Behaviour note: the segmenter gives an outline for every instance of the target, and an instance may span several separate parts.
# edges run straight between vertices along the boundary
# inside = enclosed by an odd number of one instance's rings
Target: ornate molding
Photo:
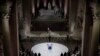
[[[92,21],[100,20],[100,5],[96,3],[90,3],[90,7],[93,9],[91,9],[93,13],[93,18],[94,20]]]

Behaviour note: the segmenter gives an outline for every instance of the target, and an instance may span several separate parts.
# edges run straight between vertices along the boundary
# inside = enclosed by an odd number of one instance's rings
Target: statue
[[[48,3],[48,10],[51,10],[51,5],[52,4]]]
[[[48,48],[48,50],[52,50],[52,44],[47,44]]]
[[[41,9],[39,10],[40,16],[61,16],[61,14],[59,9],[55,4],[55,8],[54,6],[53,10],[50,3],[48,3],[48,9],[47,10],[43,9]]]
[[[59,10],[57,6],[54,7],[54,8],[55,13],[56,15]]]

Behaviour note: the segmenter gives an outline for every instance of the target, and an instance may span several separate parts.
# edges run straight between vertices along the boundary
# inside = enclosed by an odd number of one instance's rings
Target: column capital
[[[11,9],[12,3],[8,2],[6,2],[0,6],[1,9],[0,10],[1,15],[2,19],[8,19],[9,17],[9,16]]]

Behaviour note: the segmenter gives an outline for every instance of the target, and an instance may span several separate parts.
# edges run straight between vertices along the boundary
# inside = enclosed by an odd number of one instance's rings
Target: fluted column
[[[85,4],[86,4],[86,9],[85,10],[86,10],[85,16],[84,16],[84,20],[83,20],[83,34],[82,34],[82,51],[81,51],[81,56],[98,56],[98,41],[99,41],[99,34],[100,34],[100,19],[97,17],[97,15],[94,13],[99,10],[95,10],[96,8],[93,8],[97,6],[94,6],[94,4],[92,4],[92,6],[90,6],[90,2],[91,2],[91,0],[87,0]],[[93,6],[93,7],[92,7]],[[98,12],[97,12],[98,13]],[[95,19],[94,18],[95,18]],[[93,21],[94,20],[94,21]]]
[[[90,0],[87,0],[85,4],[85,12],[83,20],[83,24],[82,37],[82,43],[81,56],[90,56],[91,52],[90,54],[90,47],[91,43],[90,45],[92,36],[93,24],[93,18],[91,9],[89,5],[90,4]]]
[[[2,8],[0,10],[2,10],[2,12],[3,12],[1,16],[2,16],[2,20],[1,18],[2,22],[2,26],[1,24],[3,36],[3,46],[4,56],[13,56],[13,52],[12,54],[13,50],[12,52],[13,48],[12,50],[12,45],[10,33],[9,23],[9,19],[10,5],[7,3],[7,0],[5,1],[6,0],[2,0],[4,1],[2,4]]]
[[[47,0],[44,0],[44,7],[48,6],[47,5]]]
[[[92,12],[93,12],[94,16],[93,18],[94,18],[94,21],[93,21],[93,31],[92,31],[92,38],[91,38],[91,43],[90,43],[90,55],[89,56],[98,56],[98,43],[99,43],[99,37],[100,35],[99,35],[100,34],[100,19],[99,19],[100,17],[97,15],[97,12],[100,15],[100,12],[99,11],[100,11],[100,9],[99,9],[100,7],[99,4],[97,3],[97,1],[94,1],[93,3],[91,3],[91,6],[93,9],[92,9]],[[100,2],[99,3],[100,3]]]
[[[90,49],[89,56],[98,56],[98,44],[99,40],[100,28],[100,19],[99,21],[98,19],[94,21],[93,26],[92,36],[90,45]]]
[[[25,39],[30,33],[31,21],[32,8],[32,0],[23,0],[23,11],[24,23],[24,33],[23,31],[24,35],[25,37],[26,35]]]
[[[59,0],[59,5],[61,9],[62,7],[62,0]]]
[[[4,55],[7,56],[13,56],[12,49],[11,40],[10,36],[11,38],[10,34],[9,23],[9,17],[10,16],[7,15],[3,16],[2,22],[3,34],[3,43]]]
[[[65,14],[64,12],[65,15],[63,16],[66,16],[67,12],[68,14],[69,22],[69,32],[72,33],[74,29],[74,26],[77,14],[78,2],[78,0],[68,0],[69,5],[68,3],[69,8],[68,6],[69,14],[67,11],[67,9]],[[67,8],[66,6],[65,9]],[[72,31],[72,29],[73,29],[73,30]]]
[[[40,0],[37,0],[37,8],[39,8],[40,2]]]
[[[64,3],[64,17],[66,18],[68,11],[67,13],[68,9],[68,0],[65,0]]]
[[[10,19],[9,18],[10,22],[9,20],[10,29],[10,33],[12,45],[13,53],[12,51],[13,55],[14,56],[18,56],[19,54],[19,30],[18,17],[18,3],[17,5],[18,0],[13,1],[13,4],[12,5]]]
[[[35,14],[35,2],[36,1],[32,0],[32,12],[34,16]]]

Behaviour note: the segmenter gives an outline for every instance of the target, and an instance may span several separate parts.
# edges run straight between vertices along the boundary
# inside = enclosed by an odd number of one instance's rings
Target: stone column
[[[9,16],[8,15],[4,15],[2,20],[2,24],[3,34],[3,46],[4,52],[4,56],[13,56],[12,50],[11,39],[9,26]]]
[[[62,0],[59,0],[59,5],[61,9],[62,7]]]
[[[23,11],[24,23],[24,36],[27,36],[25,37],[24,37],[25,39],[30,33],[31,21],[32,9],[32,0],[23,0]]]
[[[90,49],[89,56],[98,56],[98,44],[99,40],[100,28],[100,20],[95,20],[93,24],[93,25],[92,38],[91,37]]]
[[[13,53],[12,51],[13,55],[14,56],[18,56],[19,54],[19,29],[17,28],[19,28],[18,24],[19,26],[18,21],[18,5],[17,4],[18,0],[16,0],[12,2],[11,13],[10,20],[9,18],[10,22],[9,20],[10,29],[10,33],[12,45]]]
[[[44,0],[44,7],[48,6],[47,5],[47,0]]]
[[[94,1],[92,4],[92,9],[93,7],[92,11],[94,15],[94,19],[93,26],[92,36],[90,46],[90,55],[88,56],[98,56],[98,46],[100,33],[100,16],[99,18],[100,12],[100,5],[98,5],[97,1]],[[100,3],[100,2],[99,1],[99,3]],[[97,16],[97,14],[98,14],[98,15]]]
[[[2,20],[1,18],[2,22],[1,28],[2,26],[3,39],[2,38],[3,42],[3,46],[4,56],[13,56],[13,53],[11,52],[13,52],[11,38],[10,33],[9,22],[9,18],[10,6],[7,1],[8,0],[3,0],[2,4],[2,8],[0,10],[2,10],[2,12],[3,12],[1,16],[2,16]]]
[[[40,0],[37,0],[37,8],[39,8],[40,4]]]
[[[66,19],[66,17],[68,13],[68,0],[65,0],[64,3],[64,16]]]
[[[79,0],[78,3],[77,7],[78,6],[77,10],[77,14],[75,19],[74,22],[71,23],[71,36],[73,36],[73,39],[79,40],[83,39],[81,38],[82,26],[82,25],[84,13],[85,9],[84,11],[84,0]]]
[[[88,54],[92,54],[90,52],[90,46],[92,35],[93,21],[93,17],[92,13],[91,8],[89,5],[90,1],[88,0],[86,1],[85,2],[85,11],[83,20],[83,24],[82,37],[82,43],[81,56],[91,56]]]
[[[72,33],[73,32],[72,29],[74,30],[74,26],[77,14],[78,2],[78,0],[69,0],[69,9],[68,7],[69,11],[68,15],[69,17],[68,16],[69,20],[69,33]],[[67,12],[66,11],[66,13],[67,13]]]
[[[35,2],[36,1],[32,0],[32,12],[35,17]]]

